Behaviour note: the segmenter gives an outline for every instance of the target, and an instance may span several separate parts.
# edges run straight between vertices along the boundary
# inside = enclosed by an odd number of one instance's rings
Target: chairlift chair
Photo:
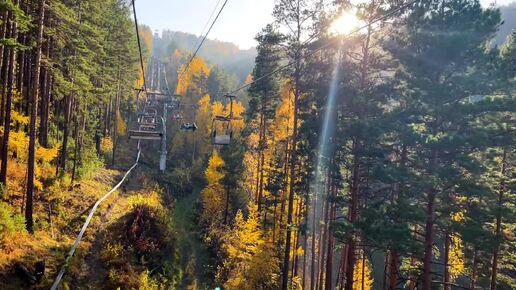
[[[195,132],[197,129],[198,128],[196,124],[194,123],[182,123],[180,127],[181,130],[184,131],[191,131]]]
[[[138,126],[139,124],[138,130],[129,130],[129,138],[136,140],[161,140],[163,137],[163,132],[157,131],[157,125],[156,121],[157,117],[157,110],[150,108],[145,108],[144,113],[139,115],[138,120]]]
[[[163,134],[164,133],[153,130],[154,131],[136,130],[131,130],[130,129],[129,134],[130,139],[139,140],[161,140],[163,136]]]
[[[148,107],[144,109],[144,114],[152,116],[157,116],[157,110],[154,108],[150,108]]]
[[[231,142],[232,137],[231,118],[224,116],[215,116],[215,117],[212,122],[212,141],[213,145],[229,145]],[[222,126],[222,133],[217,131],[216,124],[221,122]]]
[[[138,124],[141,125],[156,125],[156,116],[144,114],[140,114],[140,115],[138,118]]]
[[[231,142],[233,133],[231,123],[232,120],[239,120],[243,118],[233,116],[233,100],[237,97],[230,95],[226,95],[226,98],[229,99],[230,104],[230,108],[229,115],[225,116],[218,115],[213,119],[212,124],[212,145],[229,145]],[[222,135],[219,130],[218,133],[216,123],[222,123]]]

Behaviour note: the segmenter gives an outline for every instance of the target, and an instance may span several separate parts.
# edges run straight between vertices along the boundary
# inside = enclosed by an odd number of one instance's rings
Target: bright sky
[[[221,6],[224,0],[189,0],[136,0],[136,5],[139,21],[142,24],[148,25],[154,30],[160,31],[164,29],[187,32],[199,35],[204,27],[214,8],[217,3]],[[209,38],[236,43],[241,49],[246,49],[256,45],[254,37],[265,25],[273,20],[271,15],[274,4],[274,0],[228,0],[225,8],[222,12],[217,22],[210,33]],[[490,3],[495,2],[499,5],[505,5],[516,0],[481,0],[481,3],[486,6]]]
[[[219,0],[136,0],[136,5],[139,23],[148,25],[154,30],[159,30],[168,29],[192,33],[199,36],[215,6]],[[254,37],[265,25],[273,20],[271,14],[274,4],[274,0],[229,0],[210,33],[208,38],[231,42],[237,44],[241,49],[246,49],[256,45]],[[220,0],[219,7],[214,14],[213,19],[224,1]]]

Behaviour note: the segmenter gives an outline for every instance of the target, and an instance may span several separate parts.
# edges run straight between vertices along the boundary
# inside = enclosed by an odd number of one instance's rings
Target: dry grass
[[[23,232],[10,233],[0,243],[0,289],[20,289],[24,284],[14,275],[13,266],[14,262],[21,262],[30,269],[36,261],[45,260],[46,266],[46,273],[43,282],[32,289],[48,289],[58,269],[62,264],[93,203],[108,191],[121,175],[119,171],[103,169],[99,169],[92,178],[83,180],[71,187],[68,177],[57,179],[47,186],[45,192],[36,192],[35,197],[34,217],[36,228],[34,235]],[[101,222],[97,214],[90,225],[77,253],[85,253],[89,248],[95,232]],[[11,179],[9,197],[14,209],[19,212],[24,195],[17,190],[20,184],[15,183],[17,179]],[[116,193],[101,205],[97,212],[105,212],[108,206],[116,197]],[[17,167],[17,163],[13,163],[12,168]]]

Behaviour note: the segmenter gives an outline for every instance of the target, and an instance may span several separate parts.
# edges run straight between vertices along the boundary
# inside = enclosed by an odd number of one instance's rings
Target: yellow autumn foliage
[[[367,258],[363,259],[362,253],[356,262],[353,274],[353,290],[371,290],[373,285],[372,268],[371,264]],[[365,264],[364,262],[365,259]]]
[[[280,93],[281,101],[279,105],[276,110],[275,121],[272,125],[272,130],[277,140],[287,139],[288,135],[292,134],[293,126],[293,108],[294,104],[293,102],[294,98],[291,87],[289,81],[281,86]]]
[[[185,65],[181,65],[178,70],[178,74],[179,78],[178,83],[176,87],[176,94],[183,95],[183,96],[187,94],[189,88],[192,86],[194,78],[203,75],[208,76],[210,72],[209,68],[202,58],[194,57],[187,69]]]
[[[224,165],[224,161],[223,160],[220,156],[217,151],[214,151],[209,161],[209,164],[205,172],[205,176],[208,183],[209,184],[214,184],[219,182],[224,176],[224,175],[220,170],[220,168]]]
[[[117,132],[119,136],[124,136],[126,132],[127,128],[127,124],[126,123],[123,119],[119,112],[117,114]]]
[[[55,159],[58,155],[59,153],[60,147],[58,146],[51,148],[46,148],[38,146],[36,149],[36,159],[41,162],[50,162]]]
[[[30,118],[16,111],[11,111],[11,124],[28,125],[30,120]]]
[[[257,252],[259,247],[265,242],[262,238],[262,234],[260,228],[260,223],[256,205],[251,203],[248,207],[249,213],[247,219],[244,218],[241,210],[238,211],[235,218],[233,228],[227,238],[224,248],[229,256],[230,259],[235,260],[245,260],[250,258],[253,254]]]
[[[224,284],[225,289],[232,290],[273,289],[278,278],[277,272],[279,271],[277,258],[274,257],[274,252],[272,248],[267,246],[260,227],[260,220],[256,205],[252,203],[248,205],[248,214],[246,219],[241,210],[238,211],[234,220],[232,227],[223,239],[223,249],[226,255],[223,265],[219,270],[217,276],[219,277],[227,275],[227,279]]]
[[[203,222],[210,225],[221,223],[223,218],[224,204],[225,191],[224,187],[220,184],[220,180],[225,176],[221,169],[224,164],[224,162],[216,150],[213,153],[209,161],[208,167],[205,172],[205,177],[208,183],[201,193],[201,200],[203,207],[202,217]]]
[[[107,137],[103,137],[101,141],[101,148],[102,152],[110,152],[113,148],[113,143],[111,139],[112,138]]]
[[[462,240],[459,234],[453,232],[450,236],[450,240],[449,259],[448,264],[449,262],[449,270],[452,280],[456,280],[464,271],[465,269],[464,258],[464,254]],[[452,220],[458,222],[463,220],[464,216],[463,212],[457,212],[452,215]]]
[[[127,203],[131,205],[132,206],[144,205],[148,206],[152,208],[161,209],[163,209],[163,207],[161,199],[159,194],[155,191],[151,191],[144,194],[140,194],[132,195],[127,198]]]
[[[210,135],[212,120],[211,103],[211,99],[210,95],[206,94],[197,102],[197,111],[195,117],[195,122],[198,127],[198,131],[194,134],[195,142],[201,157],[207,157],[210,152],[211,146],[209,146]]]

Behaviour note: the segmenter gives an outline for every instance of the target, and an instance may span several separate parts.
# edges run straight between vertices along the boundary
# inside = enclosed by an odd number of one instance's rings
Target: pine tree
[[[274,117],[277,104],[278,88],[277,78],[273,77],[268,77],[261,81],[253,83],[248,90],[250,97],[249,108],[247,112],[250,119],[255,119],[257,114],[259,116],[258,135],[259,135],[257,147],[258,155],[257,172],[258,172],[255,199],[258,206],[258,212],[261,211],[264,193],[265,151],[270,138],[269,124]],[[253,73],[253,79],[259,79],[267,76],[276,70],[279,65],[279,51],[278,44],[280,40],[280,36],[271,25],[267,25],[256,38],[259,44],[257,48],[258,53],[255,61],[255,65]]]

